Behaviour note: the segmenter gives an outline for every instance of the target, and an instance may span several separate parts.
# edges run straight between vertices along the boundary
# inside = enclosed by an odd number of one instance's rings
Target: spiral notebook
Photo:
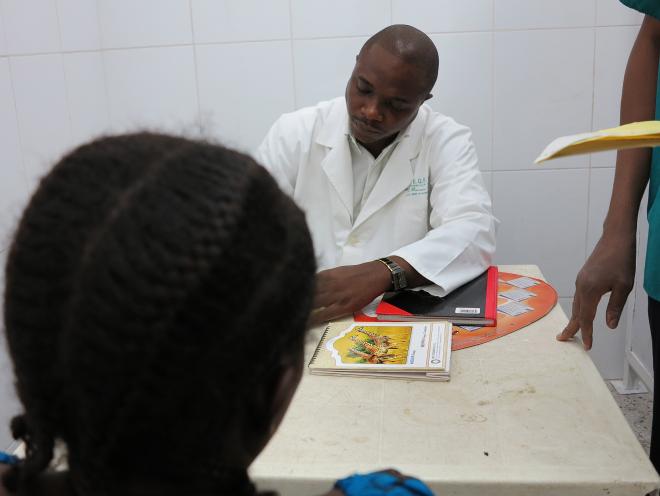
[[[449,381],[452,326],[448,321],[380,323],[373,322],[363,323],[342,321],[331,323],[327,326],[309,363],[310,373],[315,374],[366,377],[393,378],[413,380]]]

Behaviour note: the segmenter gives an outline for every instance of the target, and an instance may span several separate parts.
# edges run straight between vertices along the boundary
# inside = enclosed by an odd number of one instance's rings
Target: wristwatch
[[[394,291],[398,291],[407,288],[407,283],[404,270],[395,262],[388,258],[384,257],[377,260],[387,266],[391,273],[392,289]]]

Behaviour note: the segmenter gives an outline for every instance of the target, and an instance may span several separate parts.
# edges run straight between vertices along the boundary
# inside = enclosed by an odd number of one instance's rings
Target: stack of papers
[[[451,322],[444,321],[430,322],[352,323],[339,321],[328,324],[309,363],[310,373],[315,374],[366,377],[376,377],[413,380],[449,381],[452,328]]]

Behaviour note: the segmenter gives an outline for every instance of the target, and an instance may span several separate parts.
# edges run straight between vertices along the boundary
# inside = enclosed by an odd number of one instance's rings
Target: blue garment
[[[366,474],[357,474],[338,481],[336,482],[335,487],[339,488],[346,496],[381,496],[385,495],[392,496],[434,496],[433,492],[420,480],[387,471],[383,471]]]
[[[12,454],[7,453],[3,451],[0,451],[0,464],[3,465],[14,465],[18,464],[19,460],[19,458]]]
[[[660,147],[656,147],[653,151],[650,177],[647,216],[649,225],[644,281],[644,288],[649,296],[655,300],[660,302],[660,202],[657,198],[660,187]],[[660,0],[619,0],[624,4],[631,8],[660,20]],[[660,121],[660,85],[657,85],[655,119]],[[660,82],[660,69],[658,78]]]

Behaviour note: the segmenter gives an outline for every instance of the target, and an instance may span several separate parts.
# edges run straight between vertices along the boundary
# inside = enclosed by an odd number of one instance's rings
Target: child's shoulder
[[[45,473],[38,476],[34,484],[30,484],[29,491],[20,490],[17,494],[7,490],[4,485],[0,483],[0,496],[74,496],[69,481],[67,472],[55,472],[53,473]],[[8,465],[0,465],[0,480],[10,468]]]

